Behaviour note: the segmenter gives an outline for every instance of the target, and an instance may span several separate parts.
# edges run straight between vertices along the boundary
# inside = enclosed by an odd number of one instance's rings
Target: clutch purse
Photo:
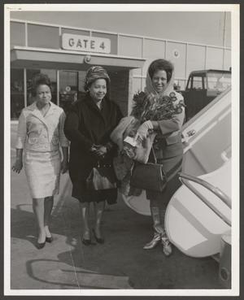
[[[100,165],[100,163],[99,162],[97,167],[93,167],[87,179],[86,180],[86,186],[88,190],[101,190],[112,189],[117,188],[117,179],[112,165]]]

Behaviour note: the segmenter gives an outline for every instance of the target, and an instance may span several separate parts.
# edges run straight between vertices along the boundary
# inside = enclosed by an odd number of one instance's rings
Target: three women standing
[[[16,146],[17,152],[16,161],[12,169],[18,173],[22,170],[23,162],[22,158],[24,149],[24,162],[26,174],[33,200],[33,209],[35,213],[39,229],[37,244],[38,248],[42,248],[46,242],[53,241],[49,228],[50,217],[53,204],[53,196],[58,192],[61,169],[64,173],[67,169],[68,153],[68,140],[70,140],[70,152],[69,173],[73,185],[72,196],[79,200],[83,224],[83,233],[82,240],[85,245],[91,244],[91,230],[89,222],[89,211],[90,203],[94,203],[95,217],[95,225],[93,231],[97,243],[103,243],[104,239],[101,232],[101,223],[106,200],[109,204],[115,203],[117,198],[117,188],[96,191],[88,189],[86,181],[91,171],[100,162],[111,165],[116,152],[117,146],[110,140],[110,134],[118,124],[122,117],[119,107],[108,98],[110,79],[105,69],[99,66],[94,66],[87,71],[85,82],[86,95],[84,99],[75,102],[65,120],[65,115],[62,109],[51,102],[51,88],[50,81],[44,74],[34,79],[33,91],[36,101],[22,111],[19,121],[17,145]],[[166,173],[171,172],[171,178],[163,192],[146,191],[147,198],[149,199],[154,231],[153,239],[145,245],[143,249],[151,249],[161,242],[164,254],[168,256],[172,251],[171,245],[165,232],[164,221],[166,206],[173,194],[180,184],[177,174],[181,167],[183,152],[180,130],[184,120],[184,108],[181,112],[173,115],[171,119],[157,120],[148,120],[141,124],[137,131],[138,138],[142,140],[153,130],[156,134],[152,147],[157,163],[162,164]],[[174,76],[174,66],[168,61],[159,59],[152,62],[148,69],[145,94],[155,96],[168,96],[174,94],[176,104],[183,100],[182,96],[173,90]],[[61,163],[60,145],[63,151],[63,159]]]
[[[33,202],[33,210],[35,214],[39,231],[37,242],[37,249],[44,248],[46,242],[52,242],[52,237],[49,228],[51,213],[53,206],[53,196],[59,192],[60,173],[66,172],[68,168],[68,141],[65,136],[63,131],[65,116],[64,110],[51,102],[52,97],[51,88],[51,81],[46,75],[40,74],[33,79],[32,94],[35,100],[34,103],[22,110],[19,120],[16,147],[16,159],[12,169],[19,174],[24,165],[25,171]],[[62,150],[62,155],[61,157],[60,147]]]
[[[101,225],[102,217],[105,206],[105,200],[110,204],[116,203],[117,195],[117,189],[100,190],[98,191],[87,189],[86,181],[93,167],[96,167],[99,162],[111,165],[115,151],[116,145],[110,139],[110,134],[122,117],[119,107],[108,98],[109,93],[110,79],[105,69],[99,66],[94,66],[87,70],[85,81],[85,87],[86,94],[85,98],[76,102],[72,107],[66,119],[64,130],[66,137],[71,141],[70,148],[69,173],[73,185],[72,196],[79,200],[83,224],[83,233],[82,240],[83,244],[88,245],[91,243],[91,230],[89,222],[89,210],[91,201],[94,205],[95,217],[95,225],[93,231],[95,238],[98,243],[103,243],[104,239],[101,232]]]

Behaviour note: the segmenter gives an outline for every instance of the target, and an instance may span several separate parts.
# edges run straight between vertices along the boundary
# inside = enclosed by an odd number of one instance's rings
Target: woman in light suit
[[[26,176],[33,202],[33,210],[35,214],[39,231],[37,242],[37,248],[40,249],[44,247],[46,242],[52,242],[53,239],[49,229],[50,218],[53,205],[53,196],[59,192],[60,173],[66,172],[68,164],[68,141],[65,136],[63,131],[65,116],[64,110],[51,102],[52,95],[51,92],[51,84],[50,80],[46,75],[38,74],[33,80],[32,94],[35,99],[35,102],[22,110],[19,120],[16,147],[16,159],[12,169],[19,174],[24,165]],[[61,147],[63,160],[61,161],[60,147]]]

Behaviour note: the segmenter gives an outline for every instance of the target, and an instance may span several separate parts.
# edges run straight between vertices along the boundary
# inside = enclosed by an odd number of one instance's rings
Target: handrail
[[[214,194],[219,198],[231,209],[231,199],[223,192],[217,187],[216,187],[202,179],[186,174],[179,172],[178,174],[180,179],[185,186],[186,186],[197,196],[213,211],[227,224],[231,227],[231,221],[224,215],[218,210],[216,208],[213,204],[209,201],[198,191],[186,181],[192,181],[202,186],[213,193]]]

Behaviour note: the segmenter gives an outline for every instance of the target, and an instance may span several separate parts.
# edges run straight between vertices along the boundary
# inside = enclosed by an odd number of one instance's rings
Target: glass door
[[[68,112],[70,107],[73,102],[77,100],[78,88],[78,72],[74,71],[60,71],[59,83],[60,85],[60,106],[65,110],[63,111]]]

